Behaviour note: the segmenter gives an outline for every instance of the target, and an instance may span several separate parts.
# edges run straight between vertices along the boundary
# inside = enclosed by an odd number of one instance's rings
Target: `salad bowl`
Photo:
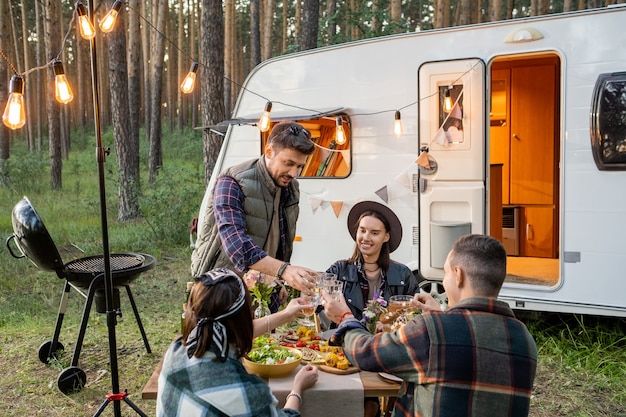
[[[254,348],[248,353],[248,357],[243,357],[243,362],[244,366],[248,372],[265,378],[285,376],[289,374],[300,365],[302,358],[301,352],[297,349],[284,347],[277,345],[267,345],[260,347]]]

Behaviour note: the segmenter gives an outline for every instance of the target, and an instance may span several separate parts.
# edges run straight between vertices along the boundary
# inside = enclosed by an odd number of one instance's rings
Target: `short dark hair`
[[[240,277],[234,275],[214,285],[206,286],[200,281],[196,281],[191,291],[185,311],[182,340],[186,345],[189,335],[201,318],[206,317],[216,317],[227,311],[233,304],[240,292],[241,287],[237,280],[242,281]],[[238,358],[247,354],[252,349],[253,333],[253,328],[251,302],[249,291],[245,290],[246,299],[242,307],[232,315],[220,320],[225,325],[229,344],[235,347]],[[210,338],[212,332],[204,331],[202,337],[198,342],[194,356],[202,357],[212,342]]]
[[[278,151],[287,148],[294,149],[303,154],[308,155],[312,154],[315,148],[314,144],[311,138],[310,132],[301,125],[295,122],[280,122],[274,126],[268,138],[268,143],[272,145]]]
[[[506,251],[502,244],[493,237],[485,235],[472,234],[461,237],[453,244],[449,260],[452,267],[457,266],[461,267],[470,281],[473,289],[479,294],[485,296],[497,296],[506,276]]]

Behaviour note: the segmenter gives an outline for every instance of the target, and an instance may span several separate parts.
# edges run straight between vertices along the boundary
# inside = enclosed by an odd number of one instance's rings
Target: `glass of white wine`
[[[307,327],[313,327],[315,326],[315,322],[310,319],[313,315],[315,311],[316,304],[314,301],[314,297],[308,297],[307,301],[314,305],[310,308],[305,308],[301,309],[302,315],[303,313],[305,317],[300,319],[299,323]]]
[[[310,327],[316,324],[310,319],[313,315],[317,307],[322,301],[321,294],[323,288],[326,288],[328,282],[332,281],[336,281],[336,275],[331,273],[325,272],[317,272],[314,277],[315,277],[315,284],[311,291],[313,292],[307,296],[310,298],[306,299],[314,306],[311,308],[303,309],[301,310],[305,317],[298,322],[301,324]]]

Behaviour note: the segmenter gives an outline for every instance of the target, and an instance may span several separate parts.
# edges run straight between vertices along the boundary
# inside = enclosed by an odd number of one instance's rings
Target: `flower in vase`
[[[256,305],[269,309],[270,299],[271,295],[277,284],[277,278],[274,276],[268,275],[255,270],[250,269],[244,274],[243,279]]]
[[[376,333],[376,325],[379,320],[381,315],[387,313],[387,302],[381,295],[378,290],[374,295],[373,299],[368,302],[365,308],[362,313],[362,317],[361,321],[367,328],[369,332],[373,334]]]

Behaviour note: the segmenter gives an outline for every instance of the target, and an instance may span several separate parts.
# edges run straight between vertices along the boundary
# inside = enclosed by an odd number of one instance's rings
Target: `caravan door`
[[[419,68],[418,78],[420,155],[418,159],[419,177],[419,232],[420,274],[427,279],[442,279],[445,260],[453,242],[460,236],[471,233],[485,233],[486,193],[486,171],[485,64],[480,58],[426,63]]]

